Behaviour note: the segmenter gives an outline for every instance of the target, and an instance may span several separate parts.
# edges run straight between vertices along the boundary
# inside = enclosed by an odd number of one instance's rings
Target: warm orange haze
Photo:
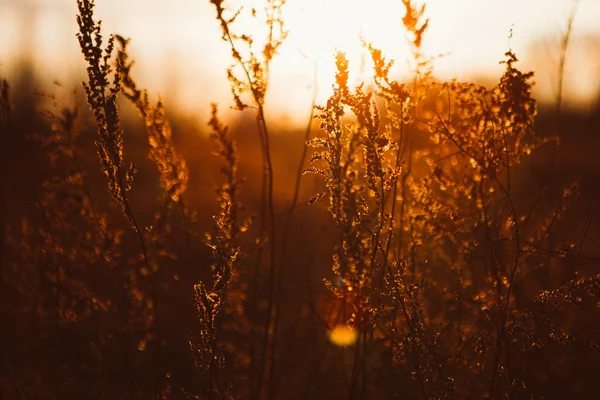
[[[510,45],[519,54],[524,65],[536,71],[536,94],[546,101],[554,100],[561,41],[574,0],[483,1],[475,0],[433,0],[428,3],[428,16],[435,22],[426,33],[424,52],[430,56],[444,55],[435,64],[435,74],[444,78],[488,77],[501,71],[497,63],[509,44],[508,35],[512,26],[514,33]],[[362,70],[361,80],[368,77],[364,65],[366,54],[360,43],[359,37],[376,44],[392,59],[397,60],[396,74],[409,77],[407,64],[410,60],[400,20],[403,13],[401,0],[350,1],[346,0],[289,0],[286,5],[286,22],[289,35],[272,67],[272,82],[269,95],[273,113],[289,115],[298,124],[306,117],[313,93],[314,69],[317,68],[319,100],[327,99],[334,71],[333,56],[336,48],[347,52],[356,76]],[[204,117],[211,101],[228,102],[226,80],[222,72],[229,64],[229,52],[225,43],[212,40],[220,34],[209,3],[195,0],[179,0],[173,5],[160,1],[135,0],[121,1],[106,0],[98,4],[97,14],[107,30],[135,40],[131,49],[139,65],[139,72],[154,92],[158,92],[189,113],[199,111],[188,104],[202,104]],[[20,57],[30,57],[36,72],[46,77],[64,82],[81,73],[75,40],[76,25],[72,15],[76,7],[71,0],[4,0],[0,5],[0,70],[5,75],[18,74]],[[595,72],[600,68],[599,30],[600,4],[594,0],[579,0],[577,4],[573,33],[565,76],[565,98],[587,107],[596,96],[600,82]],[[262,29],[259,19],[241,21],[245,30],[257,33]],[[248,12],[261,1],[241,1],[231,5],[243,4]],[[61,68],[44,68],[48,62]],[[287,96],[292,90],[296,96]]]
[[[208,399],[600,399],[597,373],[600,369],[600,28],[600,3],[594,0],[374,0],[370,1],[316,0],[5,0],[0,2],[0,400]]]

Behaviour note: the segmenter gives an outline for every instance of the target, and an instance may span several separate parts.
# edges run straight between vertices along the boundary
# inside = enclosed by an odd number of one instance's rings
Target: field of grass
[[[103,31],[94,14],[94,0],[77,0],[80,49],[87,64],[87,80],[73,92],[57,84],[54,93],[38,94],[25,72],[16,82],[0,81],[0,399],[433,399],[588,399],[599,398],[600,344],[600,225],[597,214],[600,197],[600,105],[585,113],[562,107],[560,92],[555,107],[540,107],[532,94],[535,73],[520,70],[518,56],[509,48],[497,57],[505,69],[493,85],[435,79],[434,63],[421,46],[430,23],[425,4],[405,0],[402,22],[411,53],[411,80],[396,80],[393,63],[373,43],[363,42],[371,57],[372,83],[352,85],[346,54],[331,55],[337,69],[332,94],[324,104],[315,104],[305,129],[285,129],[268,121],[265,97],[269,87],[269,68],[286,40],[285,0],[265,0],[264,9],[232,11],[223,0],[210,0],[232,58],[228,76],[238,118],[224,121],[216,103],[204,130],[144,90],[128,52],[136,41]],[[260,14],[266,28],[264,42],[241,30],[236,18],[245,13]]]

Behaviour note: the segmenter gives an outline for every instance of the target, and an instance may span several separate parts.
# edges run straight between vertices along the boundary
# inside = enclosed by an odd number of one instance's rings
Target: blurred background
[[[556,97],[561,46],[572,11],[574,15],[564,75],[564,101],[577,109],[591,110],[598,100],[600,83],[600,2],[593,0],[454,0],[429,0],[425,14],[431,19],[423,44],[425,54],[436,58],[434,74],[441,78],[496,80],[502,70],[498,63],[510,47],[521,60],[521,70],[535,70],[537,98],[542,102],[553,103]],[[156,0],[103,0],[96,5],[96,16],[103,21],[104,33],[113,32],[132,39],[130,51],[137,62],[136,75],[142,85],[163,96],[169,107],[197,117],[204,124],[212,100],[230,106],[231,100],[225,69],[231,62],[229,48],[221,40],[213,6],[205,0],[180,0],[167,2]],[[409,76],[407,61],[410,56],[404,39],[401,21],[403,10],[401,0],[352,1],[344,0],[288,0],[285,20],[289,36],[273,66],[269,97],[271,118],[293,124],[305,122],[314,92],[315,70],[319,104],[328,96],[332,79],[335,49],[342,49],[348,53],[356,79],[367,79],[370,71],[362,69],[365,54],[360,45],[360,36],[380,47],[389,58],[396,60],[396,74]],[[54,79],[69,87],[82,80],[85,68],[75,35],[77,31],[75,0],[0,0],[0,75],[12,81],[25,72],[35,79],[37,89],[49,88]],[[242,21],[241,31],[257,32],[251,21]],[[247,7],[260,6],[257,0],[240,2]]]

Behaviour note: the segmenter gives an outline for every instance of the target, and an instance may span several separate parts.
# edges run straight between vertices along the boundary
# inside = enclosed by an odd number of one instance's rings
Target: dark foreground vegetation
[[[242,10],[264,15],[268,38],[259,47],[249,32],[237,32],[235,17],[220,0],[212,0],[224,39],[232,48],[233,65],[228,73],[240,119],[226,127],[215,106],[206,132],[198,131],[184,118],[166,113],[164,105],[139,87],[126,49],[136,43],[102,32],[93,15],[93,1],[78,0],[79,43],[89,67],[84,89],[72,94],[58,86],[55,94],[32,96],[31,77],[0,84],[0,399],[214,399],[557,398],[600,398],[600,313],[600,227],[597,214],[600,197],[600,106],[586,114],[555,107],[540,108],[532,96],[533,73],[519,71],[517,56],[510,50],[501,58],[505,71],[491,88],[468,82],[440,82],[434,79],[431,61],[422,54],[421,43],[427,24],[422,8],[407,0],[403,22],[413,54],[413,81],[400,83],[391,76],[392,63],[373,44],[365,43],[372,57],[374,86],[349,86],[347,58],[339,52],[333,95],[316,109],[305,132],[282,131],[264,118],[269,65],[285,41],[285,4],[267,0],[264,10]]]

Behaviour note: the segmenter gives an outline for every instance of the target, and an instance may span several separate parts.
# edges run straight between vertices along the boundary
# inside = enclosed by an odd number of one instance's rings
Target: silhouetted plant
[[[267,37],[259,54],[256,49],[255,38],[249,33],[236,33],[233,27],[243,8],[236,10],[230,17],[226,16],[225,2],[221,0],[210,0],[217,12],[216,20],[221,24],[222,39],[230,44],[235,64],[228,68],[227,73],[236,107],[240,111],[250,106],[243,99],[249,95],[251,107],[255,108],[263,161],[263,175],[261,209],[259,218],[260,242],[265,241],[269,242],[268,281],[268,303],[258,358],[258,375],[251,396],[256,397],[261,395],[264,375],[267,368],[267,357],[272,341],[273,322],[278,321],[275,317],[278,267],[276,258],[277,246],[276,222],[273,190],[274,186],[273,164],[271,158],[271,141],[264,107],[269,78],[269,70],[270,64],[287,35],[282,15],[282,10],[286,0],[267,0],[265,7],[265,20],[268,30]],[[263,247],[259,247],[256,262],[253,308],[257,308],[259,291],[258,284]],[[252,17],[257,18],[257,9],[251,9]],[[275,360],[271,357],[271,366]]]
[[[209,123],[212,130],[211,137],[219,149],[214,153],[221,158],[224,164],[220,171],[225,175],[225,181],[217,191],[217,199],[220,211],[214,218],[215,225],[213,234],[207,236],[207,245],[212,249],[213,259],[211,267],[212,271],[212,286],[199,281],[194,287],[196,307],[200,325],[199,337],[190,341],[197,365],[207,371],[207,394],[209,398],[227,398],[227,391],[219,381],[218,371],[224,368],[226,361],[220,340],[226,309],[231,296],[228,292],[229,286],[233,279],[240,250],[238,242],[240,232],[246,229],[246,225],[240,224],[238,213],[240,206],[238,198],[238,191],[239,181],[237,175],[238,163],[236,145],[231,139],[227,127],[223,126],[217,115],[217,106],[213,104],[211,119]]]
[[[128,40],[119,36],[115,36],[120,48],[117,55],[117,66],[121,84],[121,91],[132,103],[138,111],[145,122],[148,133],[148,140],[150,147],[149,159],[155,164],[159,172],[161,186],[174,201],[178,202],[182,193],[187,189],[189,176],[189,172],[185,161],[176,150],[172,141],[172,132],[171,127],[165,116],[164,104],[159,97],[155,105],[151,104],[147,91],[139,90],[131,75],[131,69],[134,63],[129,61],[127,50]]]
[[[131,189],[136,171],[133,162],[127,169],[124,164],[123,135],[117,104],[117,97],[121,90],[121,75],[118,71],[126,66],[119,63],[124,60],[117,60],[116,67],[112,67],[111,58],[114,50],[115,36],[110,36],[104,49],[100,22],[95,22],[93,11],[95,5],[93,0],[77,0],[79,13],[77,17],[79,32],[77,36],[85,59],[89,65],[87,69],[88,83],[83,83],[88,103],[94,114],[98,127],[99,138],[96,143],[102,168],[108,179],[108,188],[111,195],[121,206],[124,214],[140,239],[144,260],[147,264],[146,246],[143,233],[133,215],[126,193]],[[110,81],[112,74],[112,84]]]

